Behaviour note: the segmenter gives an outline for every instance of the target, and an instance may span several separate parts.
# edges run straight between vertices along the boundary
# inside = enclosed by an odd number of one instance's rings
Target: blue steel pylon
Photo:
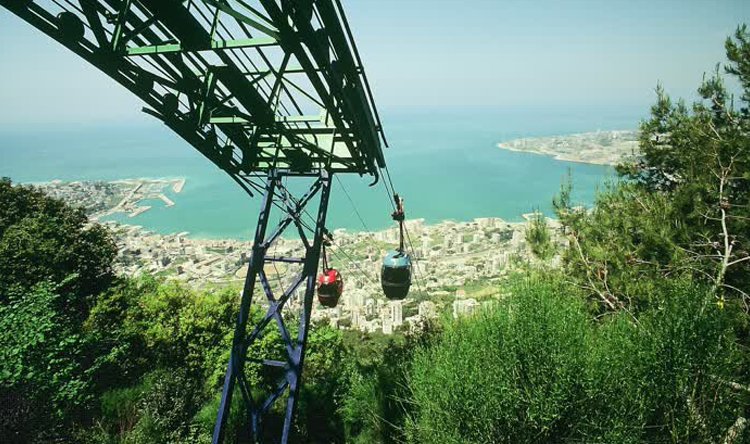
[[[281,443],[289,442],[296,405],[298,401],[308,333],[331,186],[331,173],[324,170],[301,173],[282,170],[271,170],[268,174],[246,278],[220,405],[213,436],[213,444],[223,443],[235,387],[239,389],[250,425],[253,442],[260,442],[263,438],[263,418],[277,399],[288,393],[281,439]],[[276,388],[263,399],[254,399],[245,374],[245,365],[248,360],[248,348],[264,334],[267,329],[272,329],[273,322],[284,344],[286,362],[267,359],[262,360],[263,366],[280,368],[283,374]],[[271,261],[302,265],[302,271],[278,298],[274,295],[263,265]],[[274,257],[269,255],[269,249],[291,225],[296,226],[306,253],[303,257]],[[297,337],[293,339],[284,323],[283,310],[292,295],[303,283],[305,287]],[[260,282],[269,304],[265,314],[249,334],[247,329],[256,281]],[[282,178],[314,178],[315,180],[301,200],[295,200],[282,182]],[[300,217],[316,195],[320,195],[313,239],[308,239]],[[281,208],[284,215],[270,236],[266,236],[271,211],[274,204]]]

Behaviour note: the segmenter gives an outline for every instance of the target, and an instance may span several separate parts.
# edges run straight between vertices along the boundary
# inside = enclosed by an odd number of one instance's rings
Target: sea
[[[552,199],[568,175],[573,178],[575,203],[591,205],[598,191],[617,178],[612,167],[561,161],[545,156],[507,151],[498,148],[496,143],[516,138],[561,135],[592,131],[636,128],[642,116],[638,111],[625,111],[614,107],[608,110],[582,108],[577,110],[561,109],[551,111],[502,109],[468,109],[464,110],[404,109],[383,110],[382,116],[389,145],[385,152],[395,187],[404,198],[407,217],[424,219],[429,224],[446,220],[467,221],[481,217],[497,217],[510,221],[521,221],[523,214],[538,210],[552,216]],[[227,238],[249,240],[254,232],[260,198],[249,196],[228,176],[158,121],[143,120],[136,124],[67,126],[0,127],[0,175],[19,183],[140,178],[186,178],[186,185],[181,193],[166,192],[176,205],[168,208],[159,201],[147,202],[153,209],[133,218],[118,214],[113,219],[164,234],[188,231],[193,238]],[[342,174],[333,184],[328,220],[329,229],[343,228],[356,231],[385,229],[392,226],[388,196],[382,185],[369,188],[370,178]]]

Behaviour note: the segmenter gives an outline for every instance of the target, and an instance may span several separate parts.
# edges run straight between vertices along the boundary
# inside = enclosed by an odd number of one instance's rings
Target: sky
[[[723,42],[741,22],[750,22],[750,1],[732,0],[343,0],[379,107],[386,112],[401,110],[456,110],[479,113],[489,109],[511,110],[624,109],[645,109],[653,102],[655,85],[661,81],[674,96],[691,97],[703,74],[724,60]],[[4,9],[0,10],[0,127],[36,125],[115,125],[146,121],[138,100],[119,85]]]

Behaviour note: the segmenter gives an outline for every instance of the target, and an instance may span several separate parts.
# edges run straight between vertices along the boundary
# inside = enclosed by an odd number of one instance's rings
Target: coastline
[[[637,154],[638,148],[638,132],[633,130],[612,130],[564,135],[514,139],[497,143],[497,148],[509,151],[547,156],[559,161],[606,166],[615,166]]]
[[[189,230],[184,227],[170,227],[171,229],[161,229],[143,222],[140,216],[152,210],[169,210],[179,204],[179,197],[184,194],[185,178],[140,178],[138,179],[119,179],[108,182],[100,181],[84,181],[63,182],[58,180],[38,183],[34,185],[53,197],[59,198],[74,206],[83,208],[94,222],[128,228],[135,227],[156,236],[169,237],[179,233],[181,237],[196,241],[222,241],[245,242],[252,238],[252,232],[234,234],[217,232],[215,233]],[[464,224],[487,218],[501,220],[510,225],[527,223],[527,213],[519,211],[515,216],[492,214],[483,214],[476,217],[431,219],[427,218],[415,218],[424,226],[432,227],[447,224]],[[390,224],[367,231],[359,227],[340,228],[349,233],[358,234],[378,233],[390,230],[394,227]],[[290,233],[290,238],[295,239],[294,233]]]
[[[557,153],[551,153],[520,149],[506,146],[501,142],[496,144],[497,148],[512,152],[539,156],[550,157],[557,161],[574,163],[588,165],[608,166],[613,167],[619,163],[599,162],[567,157],[565,155]]]
[[[129,218],[134,218],[152,209],[154,205],[143,203],[148,200],[159,201],[166,207],[176,206],[176,202],[168,197],[168,193],[180,194],[186,183],[186,178],[137,178],[135,179],[121,179],[109,181],[90,181],[86,180],[65,182],[59,180],[23,185],[30,185],[40,189],[53,197],[59,198],[74,206],[83,208],[92,220],[102,221],[107,217],[122,213]]]
[[[497,286],[521,265],[537,261],[526,242],[526,231],[530,213],[519,214],[519,221],[510,222],[498,217],[481,217],[466,221],[446,220],[429,224],[423,219],[412,219],[405,222],[411,235],[409,249],[418,265],[419,288],[415,288],[411,296],[400,303],[409,314],[397,322],[412,323],[432,313],[453,311],[454,316],[470,313],[499,296]],[[41,188],[75,205],[88,208],[89,219],[103,224],[111,230],[117,249],[114,267],[118,274],[134,277],[145,275],[181,282],[192,287],[219,286],[238,286],[245,280],[248,260],[253,250],[252,240],[222,237],[207,238],[184,231],[161,234],[138,225],[138,221],[127,218],[127,212],[118,220],[102,220],[100,215],[110,213],[112,209],[146,211],[140,200],[153,193],[174,192],[175,180],[122,180],[115,183],[96,182],[52,183]],[[390,311],[393,304],[385,300],[380,283],[381,261],[386,252],[397,247],[399,231],[395,225],[376,231],[333,229],[333,244],[329,249],[329,263],[345,275],[347,290],[341,307],[335,310],[314,310],[313,319],[364,331],[382,331],[387,334],[392,332]],[[284,257],[302,257],[306,251],[303,241],[291,237],[281,237],[274,243],[273,254]],[[292,281],[300,271],[298,264],[283,264],[267,270],[274,283]],[[562,245],[558,221],[547,218],[554,244]],[[549,262],[553,266],[559,263],[559,257]],[[432,302],[425,301],[426,294],[433,298]]]

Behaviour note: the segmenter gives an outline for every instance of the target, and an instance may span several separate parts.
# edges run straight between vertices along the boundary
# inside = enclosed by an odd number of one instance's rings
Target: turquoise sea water
[[[563,162],[542,156],[504,151],[496,147],[497,142],[517,137],[565,134],[602,129],[628,129],[637,126],[638,115],[617,112],[605,113],[585,110],[579,113],[551,112],[546,114],[505,111],[464,112],[400,111],[383,113],[390,146],[386,154],[397,189],[405,197],[408,216],[436,223],[445,219],[470,220],[476,217],[499,217],[512,221],[520,220],[522,214],[538,208],[551,213],[551,200],[569,169],[573,176],[578,201],[585,204],[593,201],[596,189],[613,175],[610,167]],[[0,176],[8,176],[17,182],[36,182],[54,180],[108,180],[143,177],[186,177],[187,183],[181,194],[167,193],[177,204],[169,208],[157,201],[151,210],[137,217],[117,219],[163,233],[189,231],[193,237],[214,238],[249,238],[254,227],[259,199],[249,197],[226,175],[166,128],[155,122],[130,127],[64,128],[54,130],[22,129],[0,129]],[[355,202],[369,229],[378,230],[391,225],[384,188],[367,188],[368,180],[357,177],[341,177],[344,185]],[[328,224],[330,228],[364,229],[338,182],[334,181]]]

